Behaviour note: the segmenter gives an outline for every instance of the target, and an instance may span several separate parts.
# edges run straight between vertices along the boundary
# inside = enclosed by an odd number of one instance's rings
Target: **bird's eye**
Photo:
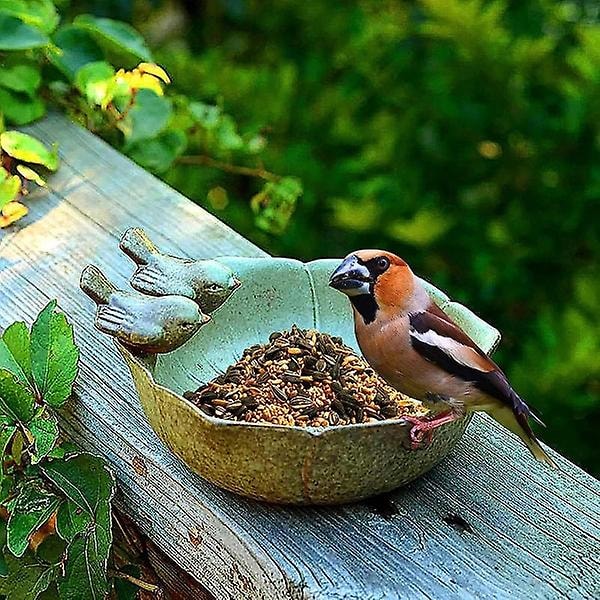
[[[220,287],[218,284],[214,284],[214,283],[207,286],[206,290],[211,293],[215,293],[215,292],[219,291]]]
[[[377,268],[380,272],[387,270],[390,265],[390,262],[388,258],[384,256],[380,256],[377,260],[376,264]]]

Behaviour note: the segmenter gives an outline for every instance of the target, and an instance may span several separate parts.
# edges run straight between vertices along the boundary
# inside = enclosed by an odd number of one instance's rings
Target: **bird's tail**
[[[126,230],[121,239],[119,245],[122,251],[130,257],[136,263],[142,265],[148,264],[152,256],[159,253],[157,248],[142,228],[133,227]]]
[[[507,406],[490,411],[491,416],[500,423],[521,438],[533,455],[537,460],[546,464],[553,468],[557,468],[556,464],[548,454],[542,447],[537,439],[528,422],[528,408],[521,402],[526,410],[518,408],[514,411]]]
[[[80,280],[80,288],[97,304],[108,304],[110,297],[117,289],[100,270],[99,268],[93,265],[87,265],[83,271]]]

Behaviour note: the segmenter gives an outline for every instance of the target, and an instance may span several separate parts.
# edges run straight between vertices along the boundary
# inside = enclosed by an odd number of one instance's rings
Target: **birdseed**
[[[245,350],[240,360],[228,368],[226,372],[194,391],[184,393],[184,397],[195,404],[206,414],[223,419],[254,423],[259,422],[279,425],[321,427],[375,422],[400,418],[404,415],[421,417],[429,413],[422,403],[405,396],[388,385],[373,370],[364,359],[360,357],[339,338],[312,330],[302,330],[294,325],[289,331],[271,333],[268,343],[254,345]]]

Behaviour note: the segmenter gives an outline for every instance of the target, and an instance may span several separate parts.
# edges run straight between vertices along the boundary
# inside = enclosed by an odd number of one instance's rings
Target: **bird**
[[[412,425],[410,436],[412,447],[417,448],[436,428],[461,418],[472,411],[484,411],[523,441],[537,460],[555,468],[554,462],[540,444],[529,423],[529,418],[543,424],[516,392],[501,369],[430,297],[407,263],[393,253],[374,249],[351,252],[331,274],[329,285],[347,296],[352,306],[357,342],[367,362],[386,382],[399,391],[422,402],[432,409],[434,417],[427,419],[408,418]]]
[[[120,241],[120,249],[138,265],[130,280],[132,287],[140,292],[154,296],[173,295],[185,296],[195,301],[204,313],[210,314],[222,305],[241,284],[230,268],[214,260],[195,260],[176,257],[161,253],[143,230],[137,227],[133,227],[126,230]]]
[[[98,305],[94,324],[102,332],[113,336],[127,346],[148,353],[165,353],[173,351],[188,340],[205,324],[212,319],[203,313],[194,301],[184,296],[172,295],[157,297],[147,296],[134,292],[120,291],[95,265],[88,265],[82,273],[79,287]]]

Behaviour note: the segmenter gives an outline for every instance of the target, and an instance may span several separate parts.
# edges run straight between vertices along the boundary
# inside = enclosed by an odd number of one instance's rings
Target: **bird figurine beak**
[[[360,264],[357,257],[353,255],[346,258],[332,274],[329,281],[329,286],[342,292],[350,296],[369,293],[369,289],[372,279],[368,268],[364,265]]]

